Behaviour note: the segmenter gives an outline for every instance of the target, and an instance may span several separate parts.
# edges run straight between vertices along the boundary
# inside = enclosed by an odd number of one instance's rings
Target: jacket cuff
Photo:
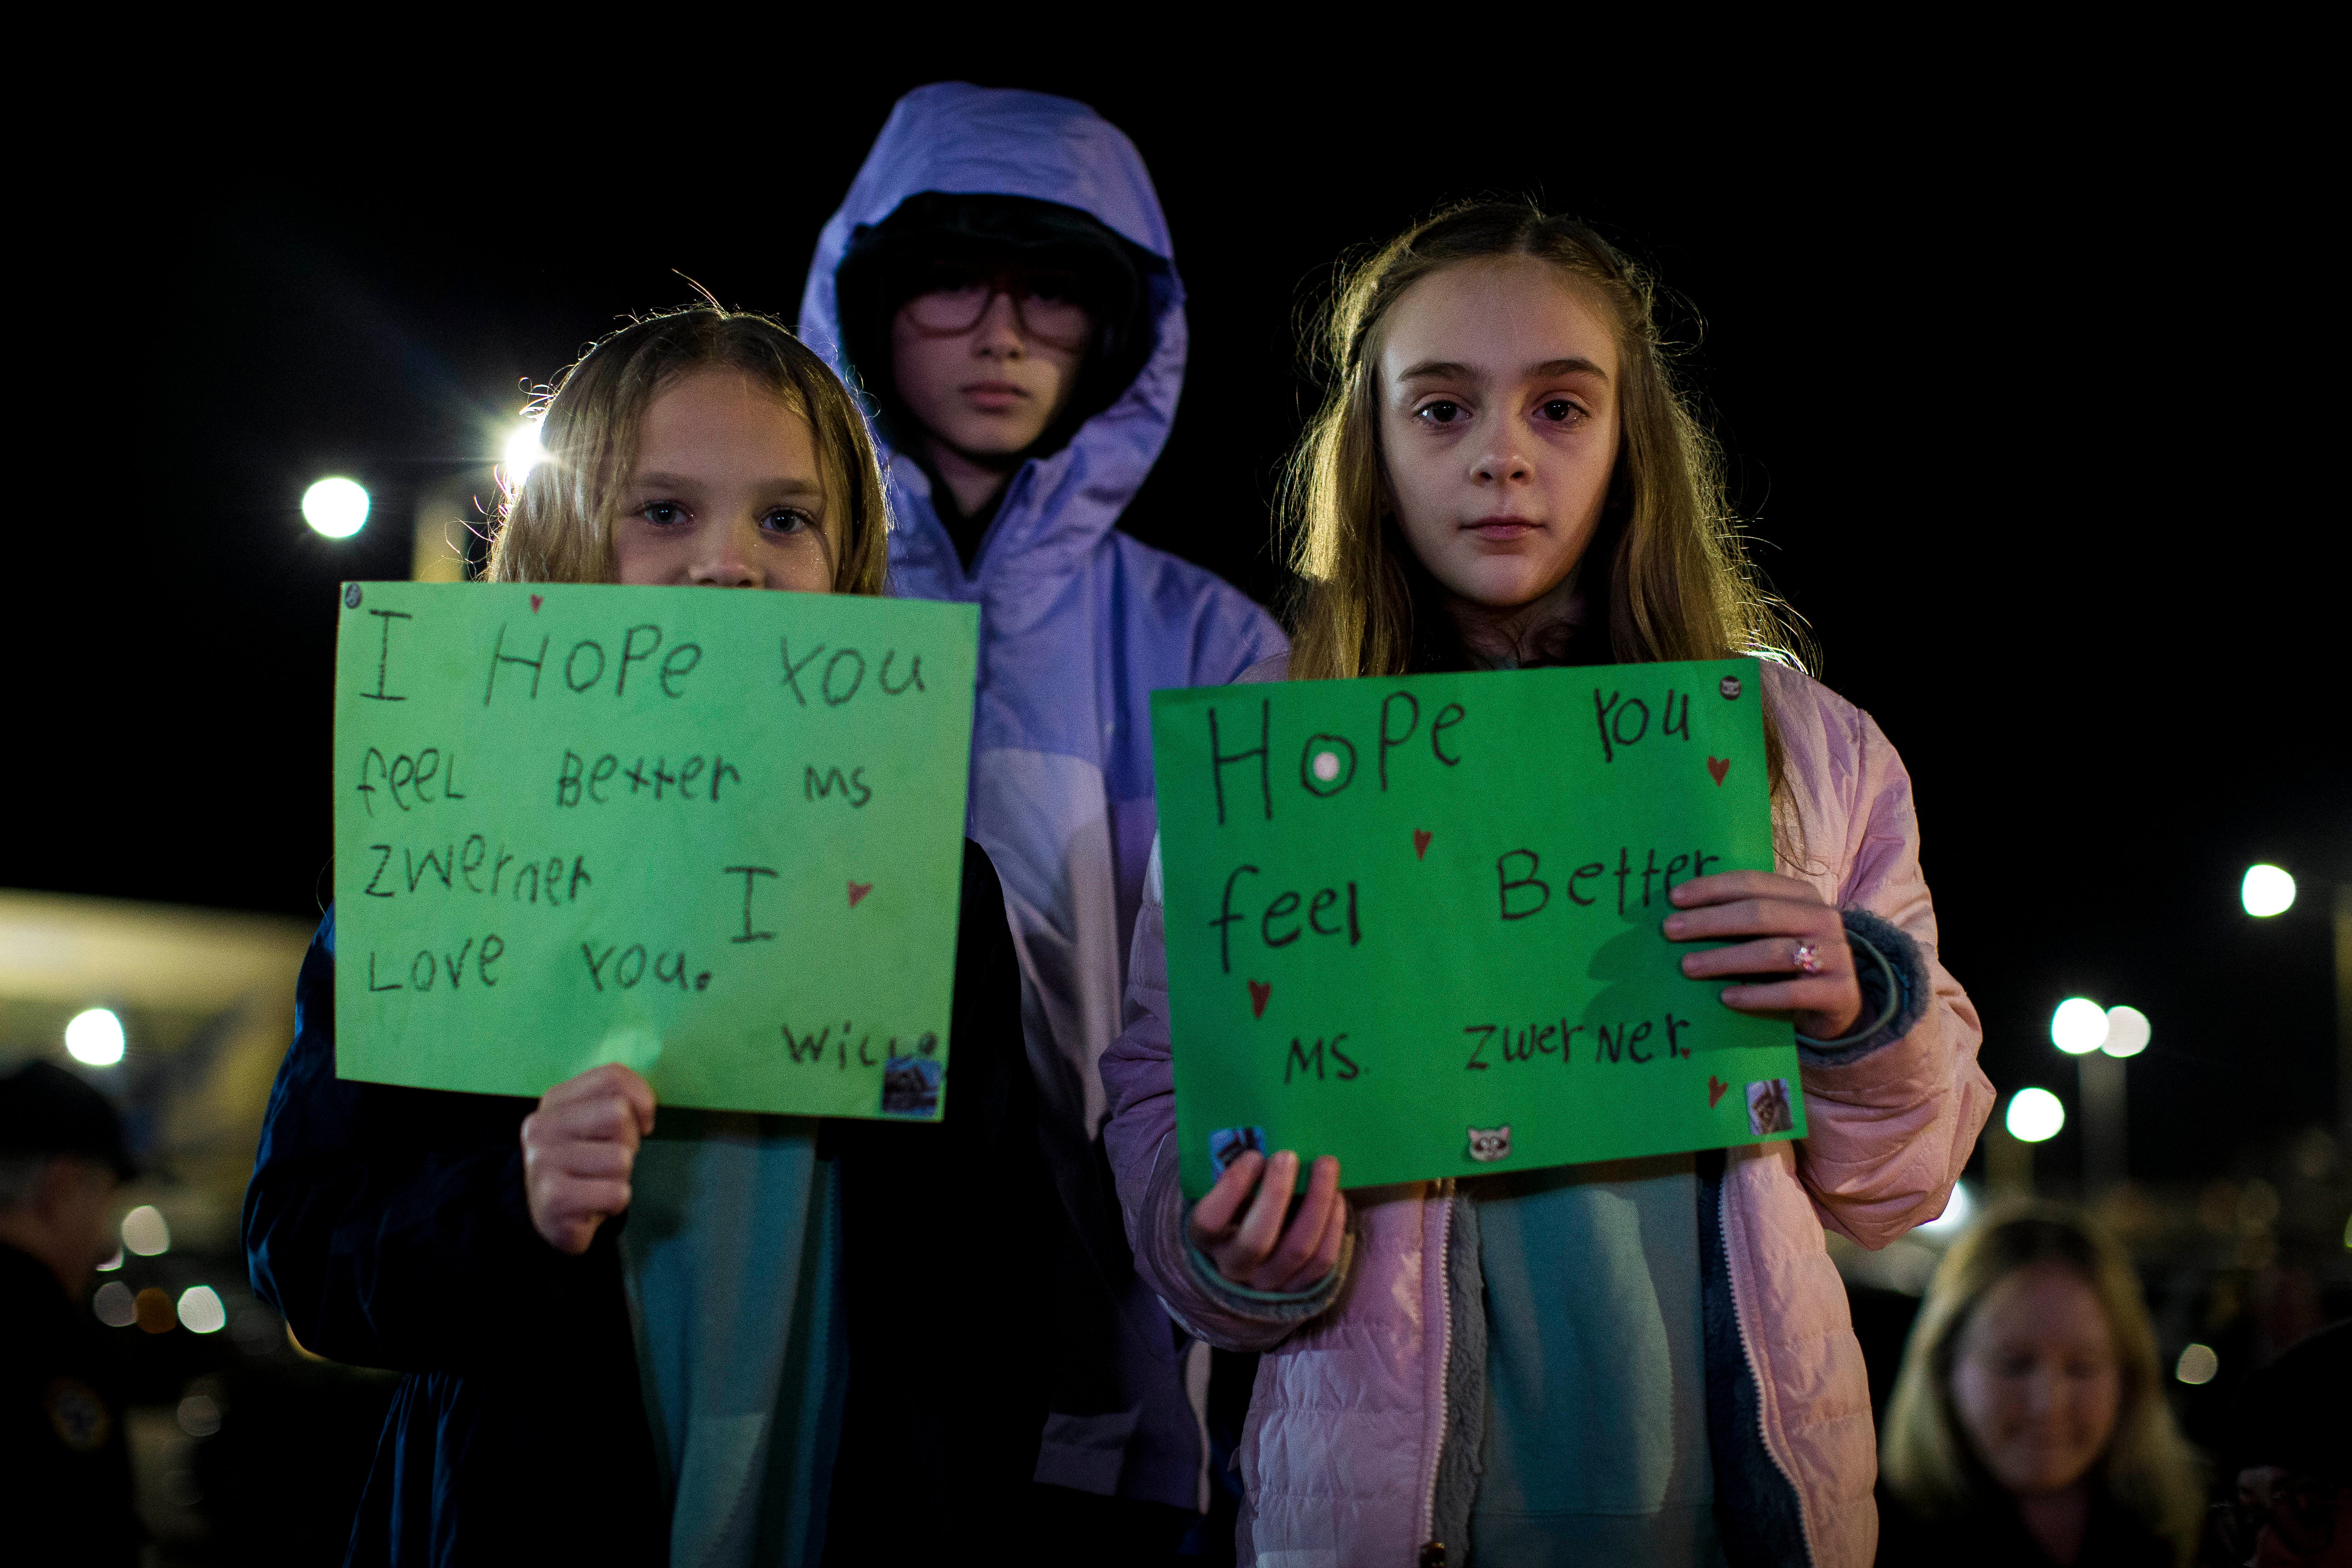
[[[1189,1207],[1185,1212],[1184,1251],[1196,1284],[1224,1310],[1259,1322],[1290,1324],[1305,1322],[1328,1310],[1345,1281],[1353,1249],[1353,1232],[1343,1237],[1340,1255],[1327,1276],[1304,1290],[1293,1292],[1265,1291],[1239,1286],[1225,1279],[1189,1238]]]
[[[1821,1041],[1799,1035],[1800,1059],[1808,1066],[1840,1066],[1851,1064],[1906,1036],[1925,1013],[1932,992],[1925,961],[1916,942],[1896,925],[1865,910],[1847,909],[1840,912],[1856,963],[1857,980],[1863,998],[1862,1018],[1870,1021],[1839,1040]]]

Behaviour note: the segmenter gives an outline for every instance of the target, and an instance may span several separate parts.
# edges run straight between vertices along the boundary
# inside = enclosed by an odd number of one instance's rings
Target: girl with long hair
[[[1163,910],[1153,877],[1139,921],[1127,1030],[1106,1059],[1112,1156],[1139,1267],[1192,1333],[1263,1354],[1243,1447],[1242,1560],[1304,1563],[1817,1563],[1862,1568],[1874,1549],[1873,1436],[1864,1369],[1822,1226],[1876,1247],[1940,1212],[1990,1104],[1973,1007],[1939,963],[1906,772],[1873,721],[1802,674],[1727,517],[1715,452],[1672,380],[1649,277],[1585,226],[1519,204],[1460,205],[1412,227],[1350,271],[1334,296],[1320,348],[1329,393],[1298,447],[1287,502],[1304,586],[1294,607],[1294,652],[1244,679],[1349,679],[1440,670],[1762,656],[1780,873],[1721,873],[1675,886],[1667,937],[1727,944],[1684,957],[1686,975],[1724,978],[1723,1005],[1795,1019],[1810,1135],[1737,1149],[1342,1194],[1336,1160],[1318,1159],[1296,1204],[1297,1155],[1244,1153],[1189,1212],[1178,1189]]]
[[[966,842],[952,1010],[955,1110],[939,1126],[660,1109],[646,1079],[623,1064],[593,1068],[531,1102],[339,1080],[334,1065],[335,918],[330,910],[299,974],[297,1034],[275,1087],[246,1205],[243,1234],[254,1282],[307,1348],[333,1359],[403,1371],[350,1542],[352,1563],[687,1563],[713,1565],[946,1558],[970,1538],[1024,1530],[1052,1365],[1017,1291],[967,1289],[973,1280],[1045,1274],[1066,1247],[1066,1226],[1038,1146],[1035,1089],[1023,1046],[1018,972],[992,863]],[[598,343],[558,382],[544,408],[545,458],[509,498],[489,558],[493,580],[701,586],[875,595],[883,588],[889,514],[860,409],[824,362],[768,318],[697,306],[636,321]]]
[[[2166,1403],[2155,1334],[2128,1256],[2115,1239],[2084,1215],[2046,1205],[1989,1215],[1954,1244],[1936,1271],[1908,1340],[1882,1436],[1882,1477],[1889,1506],[1881,1560],[1894,1565],[2043,1562],[2064,1568],[2185,1568],[2196,1550],[2203,1510],[2199,1468]]]

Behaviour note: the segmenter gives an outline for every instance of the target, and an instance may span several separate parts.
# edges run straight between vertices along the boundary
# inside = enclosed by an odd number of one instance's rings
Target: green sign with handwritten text
[[[978,621],[971,606],[845,596],[598,585],[345,584],[337,656],[334,787],[338,1070],[345,1079],[531,1097],[593,1065],[620,1060],[646,1073],[664,1103],[796,1114],[937,1118],[944,1109]]]
[[[1669,887],[1701,874],[1773,866],[1759,675],[1755,659],[1226,687],[1156,693],[1153,718],[1182,1185],[1196,1197],[1243,1148],[1338,1154],[1349,1187],[1704,1149],[1804,1134],[1805,1120],[1790,1026],[1731,1012],[1717,1000],[1724,982],[1686,980],[1661,928]]]

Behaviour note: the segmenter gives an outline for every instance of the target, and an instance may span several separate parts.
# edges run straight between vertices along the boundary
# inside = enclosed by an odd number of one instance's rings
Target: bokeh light
[[[2108,1013],[2094,1001],[2082,997],[2074,997],[2062,1002],[2053,1014],[2051,1027],[2051,1037],[2060,1050],[2074,1055],[2083,1055],[2098,1049],[2105,1040],[2108,1027]]]
[[[541,428],[538,420],[525,420],[508,437],[502,450],[501,465],[507,485],[518,489],[545,455],[541,440]]]
[[[137,1312],[134,1297],[128,1286],[118,1280],[103,1284],[93,1297],[93,1310],[100,1321],[107,1326],[120,1328],[128,1327],[136,1321]]]
[[[174,1327],[176,1320],[171,1298],[161,1288],[150,1287],[139,1291],[134,1300],[134,1319],[139,1328],[151,1334],[167,1333]]]
[[[76,1060],[93,1067],[108,1067],[120,1062],[125,1052],[125,1035],[120,1017],[106,1008],[92,1008],[78,1014],[67,1024],[63,1037],[68,1052]]]
[[[169,1227],[161,1213],[152,1205],[141,1205],[131,1210],[121,1222],[121,1234],[123,1245],[131,1253],[145,1257],[161,1255],[169,1249],[171,1243]]]
[[[2204,1343],[2191,1342],[2184,1348],[2176,1363],[2175,1375],[2181,1384],[2191,1385],[2202,1385],[2211,1381],[2218,1373],[2219,1362],[2216,1352]]]
[[[2133,1057],[2145,1050],[2152,1038],[2152,1023],[2142,1011],[2127,1005],[2117,1005],[2106,1011],[2106,1033],[2100,1047],[2107,1056],[2121,1058]]]
[[[2011,1098],[2005,1116],[2005,1125],[2011,1135],[2024,1142],[2032,1143],[2047,1141],[2063,1128],[2065,1118],[2063,1103],[2049,1090],[2035,1086],[2019,1089]]]
[[[1966,1227],[1974,1215],[1977,1205],[1965,1182],[1956,1183],[1942,1215],[1915,1227],[1917,1233],[1939,1242],[1948,1242]]]
[[[342,539],[359,532],[368,518],[371,503],[367,490],[356,482],[342,477],[329,477],[313,483],[304,493],[301,505],[303,516],[312,529],[325,537]]]
[[[197,1334],[210,1334],[225,1327],[227,1320],[225,1305],[216,1291],[209,1286],[198,1285],[184,1290],[177,1302],[177,1315],[180,1322]]]
[[[193,1394],[180,1400],[176,1409],[176,1420],[182,1430],[192,1437],[202,1438],[215,1435],[221,1427],[222,1411],[217,1401],[205,1394]]]
[[[2275,865],[2257,864],[2248,868],[2242,884],[2242,902],[2246,912],[2254,917],[2271,917],[2284,912],[2293,905],[2296,891],[2295,879],[2287,872]]]

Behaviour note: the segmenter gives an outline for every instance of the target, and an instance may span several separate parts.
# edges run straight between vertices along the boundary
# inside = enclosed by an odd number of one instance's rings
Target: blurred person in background
[[[2229,1472],[2234,1475],[2234,1500],[2215,1508],[2217,1533],[2231,1563],[2266,1568],[2352,1568],[2352,1321],[2315,1332],[2244,1381],[2236,1398],[2227,1454]]]
[[[2155,1336],[2128,1255],[2105,1233],[2071,1210],[2038,1206],[1994,1213],[1957,1241],[1937,1268],[1907,1344],[1883,1435],[1881,1563],[1922,1568],[1938,1564],[2055,1564],[2063,1568],[2184,1568],[2196,1548],[2201,1492],[2197,1462],[2164,1401]]]
[[[136,1521],[121,1402],[100,1326],[82,1302],[92,1274],[116,1250],[110,1223],[116,1189],[131,1173],[121,1121],[104,1097],[71,1073],[49,1062],[37,1061],[0,1080],[0,1556],[68,1542],[78,1565],[137,1563],[142,1533]]]

